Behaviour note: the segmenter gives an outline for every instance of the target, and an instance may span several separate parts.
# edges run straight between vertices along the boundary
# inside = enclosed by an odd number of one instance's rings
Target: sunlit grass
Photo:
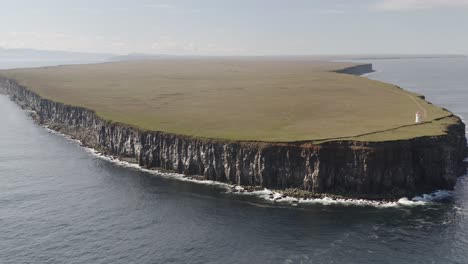
[[[331,72],[353,65],[349,63],[338,63],[310,61],[211,59],[172,59],[168,60],[123,62],[23,69],[0,71],[0,75],[14,79],[46,98],[72,105],[81,106],[95,110],[104,119],[125,123],[144,129],[162,131],[198,137],[237,140],[270,141],[303,141],[336,138],[353,138],[360,135],[414,124],[414,115],[420,108],[415,101],[427,111],[426,121],[450,115],[450,113],[428,103],[417,96],[392,85],[359,77]],[[356,137],[360,140],[380,140],[408,138],[424,135],[439,135],[444,133],[443,126],[431,122],[383,133]]]

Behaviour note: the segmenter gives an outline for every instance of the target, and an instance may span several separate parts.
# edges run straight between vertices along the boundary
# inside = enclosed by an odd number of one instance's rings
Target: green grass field
[[[143,129],[167,132],[205,138],[276,142],[307,141],[320,141],[338,138],[378,141],[410,138],[425,135],[440,135],[445,133],[446,123],[454,122],[450,118],[435,122],[432,120],[450,115],[450,113],[423,100],[416,95],[388,84],[361,77],[335,73],[333,71],[354,65],[350,63],[261,59],[166,59],[147,61],[117,62],[98,64],[19,69],[0,71],[0,75],[13,79],[46,98],[72,105],[80,106],[95,110],[102,118],[132,125]],[[425,124],[414,125],[415,113],[419,110],[426,112]]]

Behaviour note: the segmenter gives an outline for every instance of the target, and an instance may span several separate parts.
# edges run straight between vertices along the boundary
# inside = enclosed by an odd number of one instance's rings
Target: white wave
[[[338,205],[343,206],[357,206],[381,208],[402,207],[424,206],[448,199],[452,197],[452,193],[449,191],[440,190],[430,194],[426,194],[409,199],[405,197],[401,198],[397,201],[388,202],[386,201],[380,201],[361,199],[351,199],[327,197],[319,198],[301,199],[283,195],[282,193],[273,191],[266,189],[260,191],[246,192],[241,192],[244,189],[241,187],[234,188],[239,192],[235,192],[235,194],[244,195],[254,195],[260,197],[265,200],[276,203],[295,205],[302,204]]]
[[[444,190],[438,190],[428,194],[424,194],[420,196],[417,196],[412,199],[412,201],[417,202],[438,202],[445,201],[449,200],[453,198],[453,193],[452,191]]]
[[[284,196],[282,193],[265,189],[257,191],[246,191],[243,187],[210,180],[201,180],[189,177],[182,174],[165,172],[159,170],[143,168],[137,164],[121,160],[115,157],[109,156],[99,152],[82,144],[80,140],[74,139],[68,135],[59,132],[44,126],[48,132],[65,137],[66,139],[79,144],[86,151],[94,156],[120,166],[145,172],[162,177],[200,184],[209,185],[215,185],[224,188],[226,191],[235,195],[251,195],[259,197],[267,201],[271,202],[296,206],[300,204],[307,205],[312,205],[316,204],[321,205],[361,206],[368,207],[385,208],[400,207],[423,206],[435,202],[445,200],[452,196],[452,192],[442,190],[434,192],[430,194],[426,194],[409,199],[404,197],[396,201],[391,202],[360,199],[356,199],[334,198],[330,197],[303,199],[288,196]]]
[[[375,69],[374,68],[372,72],[365,73],[360,75],[359,76],[367,78],[372,80],[372,76],[376,74],[377,73],[379,72]]]

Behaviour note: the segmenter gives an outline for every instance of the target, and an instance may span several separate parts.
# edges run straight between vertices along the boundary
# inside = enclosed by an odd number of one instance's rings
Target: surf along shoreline
[[[101,153],[138,165],[143,168],[174,172],[186,175],[189,179],[215,181],[230,184],[232,192],[253,192],[268,189],[278,191],[282,196],[309,199],[329,197],[336,199],[362,199],[395,201],[403,197],[412,197],[442,189],[452,190],[458,177],[464,173],[463,161],[466,151],[465,124],[456,116],[452,114],[446,117],[456,120],[446,128],[446,135],[417,137],[405,140],[396,140],[373,142],[339,139],[316,143],[293,142],[287,143],[236,141],[199,138],[156,131],[143,130],[129,125],[103,120],[92,110],[56,102],[41,97],[27,88],[8,78],[0,78],[0,84],[15,102],[21,106],[35,112],[34,116],[38,123],[78,140],[85,146],[92,148]],[[372,71],[372,64],[363,64],[339,70],[340,73],[361,75]]]

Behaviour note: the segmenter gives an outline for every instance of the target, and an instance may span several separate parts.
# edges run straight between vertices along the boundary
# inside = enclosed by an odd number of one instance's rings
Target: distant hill
[[[300,60],[365,60],[388,59],[416,59],[439,58],[466,58],[466,55],[456,54],[421,54],[417,55],[397,54],[368,54],[348,55],[344,54],[330,55],[255,55],[233,56],[213,56],[191,55],[172,55],[156,54],[134,53],[110,57],[109,60],[116,61],[152,60],[155,59],[179,58],[183,59],[190,58],[226,58],[233,59],[231,58],[250,60],[254,59],[271,60],[281,59]]]
[[[148,60],[166,58],[176,58],[180,57],[184,58],[189,57],[194,57],[185,55],[183,56],[172,55],[156,54],[135,53],[131,53],[131,54],[115,56],[109,58],[109,60],[118,61],[124,61],[143,60]]]
[[[26,49],[8,49],[0,48],[0,60],[36,60],[59,61],[86,61],[107,60],[111,57],[115,56],[114,54],[106,53],[85,53],[81,52],[59,51],[44,50]]]
[[[125,55],[118,55],[110,53],[91,53],[64,51],[27,49],[10,49],[0,48],[0,60],[4,60],[13,61],[17,60],[40,61],[62,61],[66,62],[73,61],[77,62],[82,61],[121,61],[148,60],[173,58],[204,58],[208,57],[219,58],[234,58],[251,60],[252,59],[281,59],[304,60],[361,60],[384,59],[411,59],[434,58],[459,58],[466,57],[465,55],[449,54],[406,55],[392,54],[371,54],[349,55],[276,55],[250,56],[211,56],[189,55],[176,55],[156,54],[132,53]]]

